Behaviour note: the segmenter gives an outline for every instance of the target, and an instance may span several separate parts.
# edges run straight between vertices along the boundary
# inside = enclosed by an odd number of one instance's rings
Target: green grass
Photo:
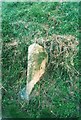
[[[24,2],[20,3],[20,2],[15,3],[11,2],[3,2],[2,5],[2,38],[3,42],[2,57],[3,62],[2,69],[2,83],[5,89],[6,90],[3,89],[2,110],[3,117],[18,118],[49,118],[58,117],[56,118],[63,117],[61,118],[70,117],[75,117],[79,116],[79,81],[74,78],[74,80],[70,81],[68,76],[65,72],[64,75],[60,75],[60,70],[59,72],[55,71],[53,71],[53,67],[46,71],[45,75],[41,78],[41,81],[36,84],[34,90],[32,91],[31,98],[29,104],[25,103],[24,101],[20,100],[18,96],[19,90],[25,86],[26,82],[27,57],[28,47],[31,43],[35,42],[34,38],[46,37],[45,36],[54,34],[67,35],[74,35],[78,40],[79,36],[78,27],[79,27],[78,22],[78,14],[79,4],[74,2],[60,3],[56,2],[54,3],[50,3],[38,2],[34,3],[28,2],[30,3]],[[78,68],[78,56],[76,56],[75,61],[75,66],[77,70]],[[18,45],[16,46],[11,45],[9,44],[14,41],[17,41]]]

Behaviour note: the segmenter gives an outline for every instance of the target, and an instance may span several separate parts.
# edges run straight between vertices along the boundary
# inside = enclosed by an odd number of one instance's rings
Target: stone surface
[[[24,88],[21,92],[21,98],[28,100],[29,100],[29,96],[31,93],[32,89],[33,89],[35,84],[39,81],[42,75],[44,74],[47,62],[48,62],[48,55],[44,48],[38,44],[36,43],[32,44],[31,44],[28,49],[28,60],[27,75],[27,83],[26,88]]]

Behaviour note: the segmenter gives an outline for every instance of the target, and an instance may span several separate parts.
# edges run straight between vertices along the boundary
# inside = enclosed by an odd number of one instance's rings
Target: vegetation
[[[75,71],[72,76],[72,70],[70,76],[69,75],[66,70],[60,69],[62,68],[57,67],[56,71],[53,65],[49,66],[49,67],[44,75],[41,79],[35,86],[35,87],[32,92],[29,104],[19,98],[19,91],[26,85],[26,81],[27,77],[26,78],[27,70],[27,60],[28,46],[32,43],[33,43],[38,39],[44,38],[54,35],[52,34],[61,35],[69,35],[74,36],[77,40],[79,39],[78,22],[78,14],[79,4],[75,2],[66,2],[61,3],[57,2],[52,3],[50,2],[47,3],[43,2],[10,2],[2,2],[2,39],[3,43],[2,54],[2,82],[3,88],[2,95],[3,93],[2,106],[2,111],[3,117],[10,118],[54,118],[78,117],[79,115],[79,80],[78,75]],[[78,63],[78,54],[73,58],[74,67],[78,73],[79,66]],[[60,58],[56,61],[59,65],[59,63],[57,62]]]

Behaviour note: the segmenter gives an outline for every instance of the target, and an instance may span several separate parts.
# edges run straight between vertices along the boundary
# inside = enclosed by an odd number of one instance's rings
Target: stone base
[[[25,101],[29,101],[29,96],[26,91],[26,90],[25,86],[24,88],[20,90],[19,95],[20,99],[24,100]]]

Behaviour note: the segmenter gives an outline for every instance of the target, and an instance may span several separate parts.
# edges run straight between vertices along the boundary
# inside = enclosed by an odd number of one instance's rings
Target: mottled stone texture
[[[39,81],[41,77],[44,73],[45,72],[46,64],[48,61],[48,55],[44,48],[43,47],[36,43],[35,43],[31,45],[30,45],[28,49],[28,64],[27,75],[27,79],[26,92],[27,96],[29,96],[35,84]]]

